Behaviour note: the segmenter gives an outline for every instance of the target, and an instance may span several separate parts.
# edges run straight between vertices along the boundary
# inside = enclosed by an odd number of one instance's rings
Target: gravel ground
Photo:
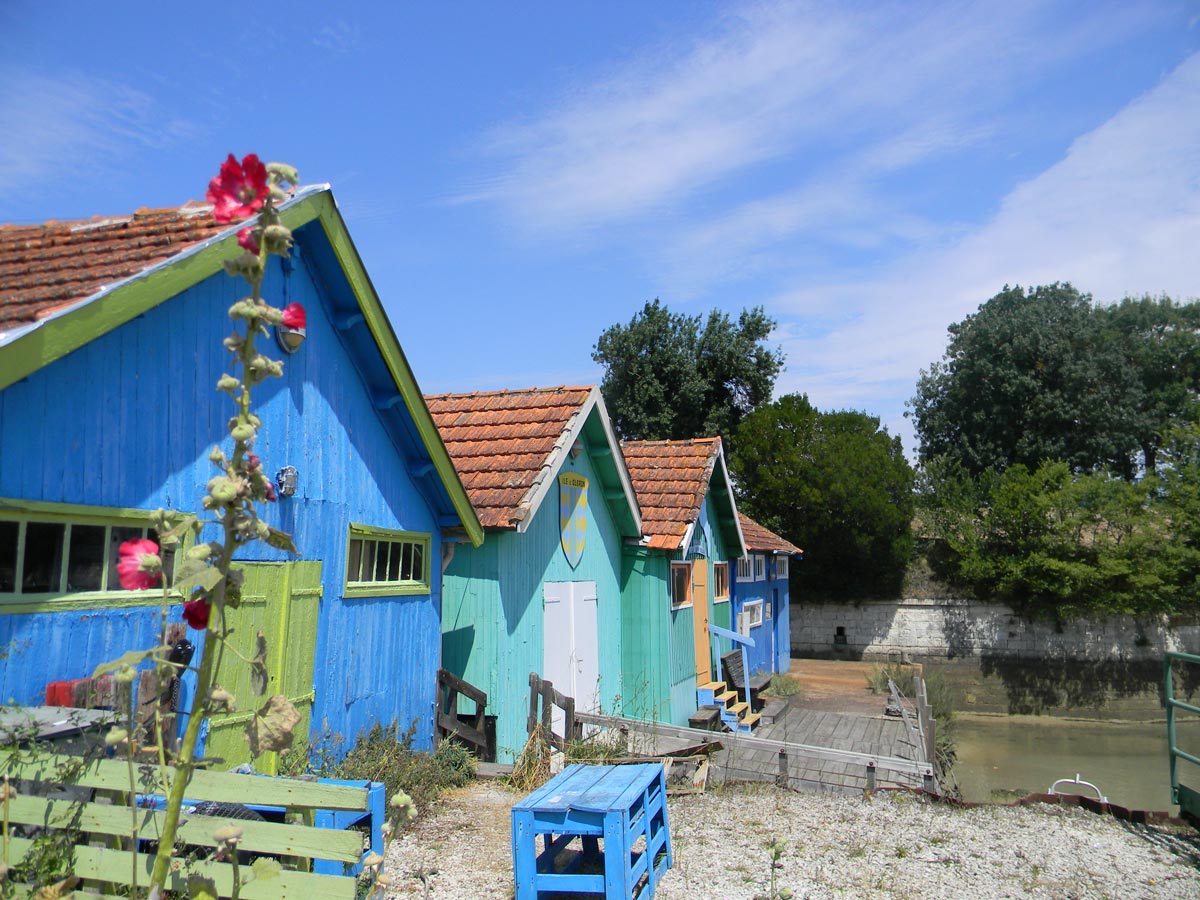
[[[793,890],[795,898],[911,898],[915,900],[989,900],[993,898],[1200,900],[1200,835],[1191,830],[1132,825],[1077,809],[1055,806],[958,808],[926,802],[911,794],[878,793],[870,799],[786,792],[762,784],[720,788],[700,796],[672,798],[668,810],[675,865],[658,884],[659,900],[746,900],[769,890],[769,859],[763,845],[777,836],[788,842],[776,886]],[[477,782],[448,796],[390,847],[386,866],[394,879],[392,896],[464,899],[513,897],[509,807],[518,797],[496,783]]]

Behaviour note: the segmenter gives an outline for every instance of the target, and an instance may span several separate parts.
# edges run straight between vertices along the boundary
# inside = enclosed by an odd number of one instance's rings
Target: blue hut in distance
[[[740,523],[746,546],[746,554],[738,559],[734,580],[733,600],[738,632],[754,639],[756,646],[746,649],[747,663],[751,674],[787,673],[790,663],[790,612],[789,579],[791,562],[803,559],[802,550],[739,512]]]

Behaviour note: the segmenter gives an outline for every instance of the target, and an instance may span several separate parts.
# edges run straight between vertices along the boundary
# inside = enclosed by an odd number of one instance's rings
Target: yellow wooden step
[[[697,682],[697,690],[710,690],[716,695],[725,691],[726,687],[726,683],[722,681],[712,681],[708,682]]]
[[[731,690],[724,690],[714,695],[714,700],[717,705],[728,706],[731,701],[736,701],[737,693]]]
[[[749,704],[744,701],[740,701],[727,706],[728,710],[733,713],[740,719],[742,719],[744,714],[749,711]]]
[[[740,722],[745,725],[752,727],[756,725],[761,718],[761,714],[751,712],[740,718]]]

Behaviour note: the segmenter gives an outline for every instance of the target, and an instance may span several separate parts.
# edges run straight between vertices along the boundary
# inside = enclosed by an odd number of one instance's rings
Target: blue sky
[[[4,0],[0,11],[0,223],[111,215],[198,199],[228,151],[292,162],[306,183],[329,182],[424,391],[433,392],[598,382],[602,374],[589,355],[597,336],[656,296],[680,313],[763,305],[779,324],[772,339],[788,356],[776,392],[805,391],[819,408],[857,408],[879,416],[912,452],[911,427],[902,416],[919,372],[943,353],[947,328],[1006,285],[1068,280],[1106,302],[1145,292],[1200,297],[1200,2],[919,4],[899,3],[365,3],[194,4]]]

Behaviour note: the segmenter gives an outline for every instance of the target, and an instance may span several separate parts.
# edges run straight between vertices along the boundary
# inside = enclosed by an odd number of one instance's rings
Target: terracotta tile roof
[[[127,216],[62,222],[52,221],[39,225],[0,225],[0,332],[27,324],[82,301],[104,287],[138,273],[228,228],[213,221],[210,206],[193,203],[177,209],[143,209]]]
[[[530,503],[552,453],[583,404],[594,393],[591,386],[431,395],[425,400],[483,527],[516,528],[529,513]]]
[[[776,552],[791,554],[803,554],[802,550],[743,514],[739,512],[739,518],[747,551]]]
[[[699,515],[720,450],[720,437],[671,441],[623,441],[622,448],[642,513],[643,529],[650,547],[673,550],[681,547],[688,527]]]

